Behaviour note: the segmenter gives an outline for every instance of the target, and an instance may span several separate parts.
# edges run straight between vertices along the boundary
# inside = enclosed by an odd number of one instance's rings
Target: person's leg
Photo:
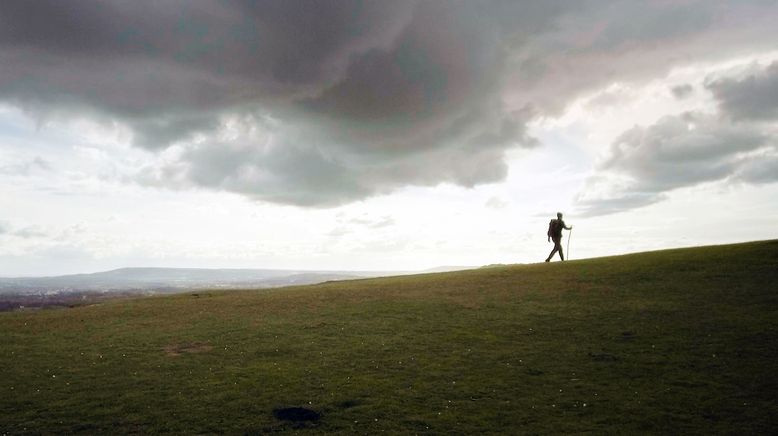
[[[555,248],[555,250],[559,252],[560,258],[563,262],[564,260],[563,249],[561,243],[561,238],[554,238]]]
[[[559,246],[559,243],[558,245],[555,239],[554,242],[554,247],[548,256],[546,260],[548,263],[558,250]]]

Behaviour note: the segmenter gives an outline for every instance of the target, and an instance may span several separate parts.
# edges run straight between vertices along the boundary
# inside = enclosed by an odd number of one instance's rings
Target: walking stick
[[[570,241],[572,234],[572,227],[569,232],[567,247],[567,260],[570,260],[570,251],[569,249]]]

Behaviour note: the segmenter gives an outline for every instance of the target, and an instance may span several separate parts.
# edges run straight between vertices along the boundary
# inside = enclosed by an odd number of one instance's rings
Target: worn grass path
[[[92,306],[33,312],[0,313],[0,434],[75,433],[220,433],[249,434],[275,432],[370,434],[582,433],[767,434],[778,428],[778,240],[743,244],[664,251],[562,263],[508,266],[449,273],[329,283],[315,286],[258,291],[207,292],[116,301]],[[285,423],[272,415],[277,407],[306,407],[322,414],[317,422]]]

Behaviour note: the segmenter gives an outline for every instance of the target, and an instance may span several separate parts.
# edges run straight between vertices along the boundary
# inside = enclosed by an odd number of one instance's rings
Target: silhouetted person
[[[562,261],[564,261],[564,256],[561,243],[562,235],[562,229],[572,230],[572,226],[568,227],[565,224],[562,218],[562,212],[557,213],[557,219],[552,219],[550,222],[547,234],[549,242],[553,239],[554,245],[553,249],[545,261],[545,262],[549,262],[556,252],[558,251]]]

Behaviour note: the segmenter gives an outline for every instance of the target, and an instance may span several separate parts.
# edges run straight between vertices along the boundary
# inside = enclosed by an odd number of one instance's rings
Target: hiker
[[[561,243],[562,235],[562,229],[572,230],[572,226],[567,227],[562,219],[563,215],[560,211],[557,215],[557,219],[552,219],[549,224],[547,234],[549,243],[553,238],[554,245],[553,249],[545,261],[545,262],[549,262],[556,252],[558,251],[562,261],[564,261],[564,256]]]

